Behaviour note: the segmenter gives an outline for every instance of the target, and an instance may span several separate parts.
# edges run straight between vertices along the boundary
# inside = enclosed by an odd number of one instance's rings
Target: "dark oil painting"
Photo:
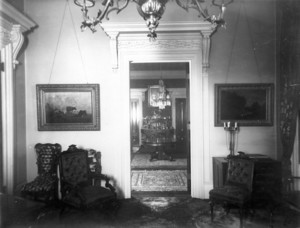
[[[39,131],[55,131],[100,130],[100,107],[99,84],[41,84],[37,86],[38,129]]]
[[[268,125],[272,124],[271,110],[272,108],[272,84],[216,84],[215,86],[216,104],[215,108],[216,114],[215,114],[217,126],[222,126],[223,122],[229,121],[233,121],[237,122],[241,125],[255,126],[256,125]]]
[[[91,96],[91,92],[72,93],[68,92],[58,92],[54,93],[45,93],[45,100],[46,122],[49,123],[92,123],[93,119],[92,118]]]

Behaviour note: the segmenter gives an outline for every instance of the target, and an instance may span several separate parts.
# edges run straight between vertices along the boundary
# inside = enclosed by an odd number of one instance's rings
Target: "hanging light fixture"
[[[109,21],[109,15],[113,10],[118,14],[128,6],[129,2],[133,2],[137,4],[137,9],[139,13],[143,18],[146,22],[149,31],[148,38],[153,39],[157,38],[156,29],[158,26],[160,20],[166,8],[166,3],[169,1],[175,1],[177,4],[179,6],[187,11],[190,9],[196,9],[199,13],[199,17],[201,17],[205,20],[217,26],[225,27],[224,13],[227,5],[234,1],[232,0],[212,0],[212,4],[220,9],[220,13],[219,16],[209,15],[207,8],[203,6],[207,0],[98,0],[102,2],[103,10],[99,9],[96,17],[92,17],[88,16],[88,8],[95,7],[95,0],[74,0],[75,4],[81,7],[81,9],[83,16],[83,21],[81,27],[82,31],[88,28],[93,32],[97,31],[95,30],[96,25],[100,24],[105,17]]]
[[[160,66],[161,77],[157,86],[152,86],[149,88],[156,88],[157,90],[157,92],[155,93],[151,93],[151,100],[150,105],[154,107],[158,107],[160,109],[165,109],[166,106],[171,106],[171,98],[168,90],[167,90],[163,80],[162,79],[161,63]],[[148,92],[149,94],[149,91]]]
[[[157,101],[159,109],[165,109],[166,106],[171,106],[171,101],[169,93],[166,89],[165,85],[162,79],[160,79],[159,82],[159,88],[158,103]]]
[[[166,4],[168,0],[140,0],[138,6],[137,4],[137,9],[139,13],[144,19],[149,30],[148,38],[152,39],[156,39],[157,35],[155,31],[163,14],[165,10],[165,4]]]
[[[164,83],[162,79],[159,80],[159,85],[157,86],[158,90],[158,92],[156,93],[152,93],[151,96],[151,104],[149,104],[153,107],[157,107],[160,109],[165,109],[166,106],[171,106],[171,98],[169,92],[168,92]],[[152,87],[153,89],[153,86]]]

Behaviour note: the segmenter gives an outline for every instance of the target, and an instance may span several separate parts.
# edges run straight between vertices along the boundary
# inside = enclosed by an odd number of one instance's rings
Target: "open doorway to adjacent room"
[[[190,120],[189,103],[189,62],[148,62],[146,63],[130,63],[130,97],[131,121],[130,125],[131,141],[131,185],[132,195],[141,195],[150,194],[158,196],[162,196],[178,194],[190,194],[190,139],[189,124]]]

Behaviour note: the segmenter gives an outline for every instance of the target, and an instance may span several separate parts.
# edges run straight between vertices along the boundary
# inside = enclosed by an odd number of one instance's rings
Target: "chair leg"
[[[231,210],[230,206],[230,204],[229,206],[226,202],[223,206],[223,207],[225,211],[227,216],[230,212],[230,208]]]
[[[211,216],[211,222],[213,222],[213,213],[214,203],[215,202],[211,201],[208,203],[210,204]]]
[[[242,208],[241,207],[239,211],[240,217],[240,228],[243,228],[243,221],[244,209]]]
[[[273,210],[270,211],[269,225],[270,228],[273,228]]]

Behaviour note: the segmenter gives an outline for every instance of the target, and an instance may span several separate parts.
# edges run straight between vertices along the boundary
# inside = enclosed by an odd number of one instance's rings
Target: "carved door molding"
[[[15,135],[14,120],[14,86],[13,82],[14,70],[18,63],[17,56],[23,44],[24,40],[23,33],[36,26],[36,24],[5,1],[2,1],[0,11],[0,31],[1,61],[3,61],[4,70],[1,73],[1,95],[2,131],[3,139],[1,147],[2,151],[2,157],[3,173],[1,187],[0,191],[4,191],[9,194],[12,194],[14,189],[14,140]]]
[[[123,114],[121,118],[122,124],[119,132],[122,136],[122,140],[118,143],[122,149],[121,157],[117,165],[122,168],[119,176],[115,178],[120,180],[120,188],[125,198],[131,198],[130,155],[130,106],[128,100],[130,92],[130,87],[129,83],[130,73],[129,66],[131,62],[185,62],[189,63],[190,69],[190,84],[189,89],[190,115],[191,165],[191,196],[197,198],[208,198],[208,192],[212,185],[210,182],[210,173],[209,138],[209,134],[205,134],[204,129],[209,129],[208,78],[208,74],[207,69],[209,65],[210,36],[216,28],[208,22],[190,22],[186,23],[174,23],[160,24],[157,41],[153,42],[149,41],[144,24],[128,23],[102,23],[103,29],[110,38],[110,44],[112,68],[120,81],[120,86],[119,91],[122,95],[120,101]]]

